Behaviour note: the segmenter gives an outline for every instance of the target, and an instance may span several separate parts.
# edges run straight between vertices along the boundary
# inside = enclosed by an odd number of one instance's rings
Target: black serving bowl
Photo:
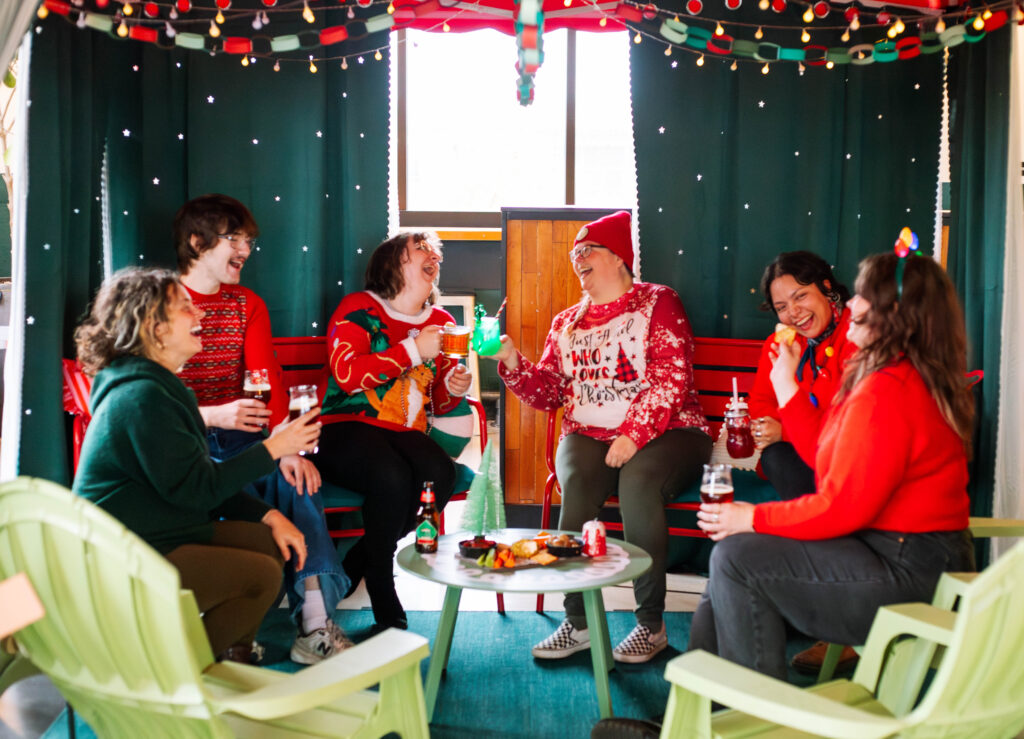
[[[582,553],[582,542],[578,539],[572,539],[577,544],[574,546],[559,546],[549,543],[547,547],[548,552],[557,557],[569,557],[580,556]]]
[[[484,555],[497,544],[493,541],[482,538],[464,540],[459,542],[459,549],[462,556],[468,558],[477,559],[482,555]]]

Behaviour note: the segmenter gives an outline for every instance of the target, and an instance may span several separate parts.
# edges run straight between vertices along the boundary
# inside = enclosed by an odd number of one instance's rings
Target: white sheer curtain
[[[37,0],[4,0],[0,5],[0,76],[14,57],[39,3]]]
[[[1021,423],[1024,418],[1024,302],[1024,196],[1022,192],[1022,158],[1024,154],[1024,28],[1013,24],[1011,29],[1014,36],[1012,40],[1007,191],[1006,241],[1004,263],[1004,305],[1001,330],[1000,389],[995,472],[994,516],[1024,519],[1024,434]],[[1016,543],[1015,538],[994,539],[992,545],[993,560]]]

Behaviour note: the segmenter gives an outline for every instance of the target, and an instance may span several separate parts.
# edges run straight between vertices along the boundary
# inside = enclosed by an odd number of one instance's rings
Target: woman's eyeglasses
[[[412,247],[430,255],[435,256],[438,263],[443,263],[443,256],[439,252],[435,250],[425,241],[421,241],[415,243]]]
[[[588,258],[593,251],[594,245],[588,244],[580,244],[571,249],[569,253],[571,260],[575,261],[575,260]]]

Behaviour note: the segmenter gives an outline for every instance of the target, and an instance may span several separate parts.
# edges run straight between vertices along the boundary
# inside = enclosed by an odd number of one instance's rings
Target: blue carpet
[[[599,714],[589,652],[584,651],[558,661],[534,660],[528,648],[551,633],[561,620],[562,612],[552,611],[542,615],[532,612],[509,612],[505,617],[493,612],[467,612],[459,614],[446,677],[442,680],[430,734],[437,739],[480,739],[484,737],[529,737],[533,739],[586,739]],[[659,720],[665,709],[669,687],[663,678],[665,664],[685,649],[688,639],[691,613],[666,613],[670,647],[646,665],[618,665],[609,675],[615,715]],[[293,673],[302,667],[287,660],[294,632],[284,609],[275,609],[267,618],[257,639],[266,646],[265,666]],[[370,611],[342,611],[338,621],[356,643],[366,638],[373,621]],[[438,612],[409,612],[410,630],[433,640],[439,617]],[[636,624],[632,613],[618,612],[607,614],[613,646]],[[62,714],[44,735],[44,739],[62,739],[67,736],[67,718]],[[95,739],[92,730],[78,718],[76,732],[83,739]],[[788,652],[793,653],[809,646],[808,640],[791,640]],[[791,675],[792,682],[808,685],[807,677]],[[421,665],[425,679],[427,660]]]

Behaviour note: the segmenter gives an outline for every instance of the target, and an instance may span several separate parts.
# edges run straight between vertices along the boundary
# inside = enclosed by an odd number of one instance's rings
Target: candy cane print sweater
[[[554,317],[540,360],[534,365],[520,353],[518,369],[509,370],[499,362],[499,373],[508,388],[525,403],[542,411],[565,407],[561,434],[579,433],[607,442],[626,434],[640,448],[669,429],[691,427],[709,430],[695,391],[692,361],[695,346],[692,331],[680,298],[670,287],[637,281],[624,295],[605,305],[590,305],[582,319],[571,330],[567,329],[582,306],[577,304]]]

